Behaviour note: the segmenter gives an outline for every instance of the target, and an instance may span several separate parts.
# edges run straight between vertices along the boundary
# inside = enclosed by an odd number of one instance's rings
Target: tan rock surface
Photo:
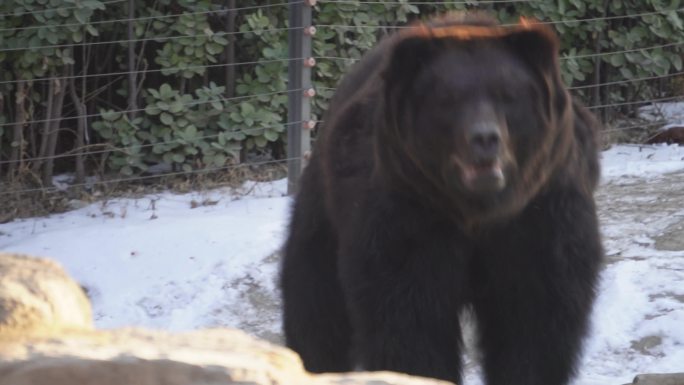
[[[69,329],[92,329],[92,313],[89,301],[80,286],[68,276],[66,272],[56,263],[48,260],[27,257],[19,255],[0,253],[0,336],[16,333],[21,334]]]
[[[298,356],[292,351],[249,336],[237,330],[215,329],[178,333],[137,329],[93,331],[91,309],[87,298],[78,284],[71,279],[59,265],[51,261],[0,253],[0,385],[225,385],[230,384],[281,385],[438,385],[444,382],[391,373],[362,373],[316,376],[305,372]]]
[[[351,385],[380,385],[384,384],[405,385],[436,385],[445,383],[434,380],[417,378],[392,373],[358,373],[316,376],[305,372],[297,355],[290,350],[256,339],[236,330],[226,329],[215,329],[174,334],[166,332],[135,329],[73,332],[55,336],[20,338],[0,342],[0,385],[206,385],[245,384],[276,385],[281,384],[314,385],[338,384]]]
[[[684,385],[684,373],[661,373],[659,374],[641,374],[636,376],[633,382],[633,385]]]

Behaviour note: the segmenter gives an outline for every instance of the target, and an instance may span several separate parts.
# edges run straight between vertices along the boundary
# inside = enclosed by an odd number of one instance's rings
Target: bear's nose
[[[500,130],[496,124],[488,123],[481,124],[477,124],[472,126],[468,134],[468,141],[475,161],[480,162],[486,162],[494,160],[498,155],[501,138]]]

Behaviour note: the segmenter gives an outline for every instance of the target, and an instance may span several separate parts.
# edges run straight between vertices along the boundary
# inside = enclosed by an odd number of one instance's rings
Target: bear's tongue
[[[463,174],[464,183],[472,190],[478,192],[497,191],[503,188],[505,184],[505,180],[501,166],[499,161],[475,164],[464,167]]]

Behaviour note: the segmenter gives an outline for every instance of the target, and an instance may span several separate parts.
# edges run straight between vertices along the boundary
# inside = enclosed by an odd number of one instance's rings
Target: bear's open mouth
[[[501,190],[505,185],[505,177],[503,172],[501,162],[498,160],[488,162],[482,162],[474,164],[466,165],[462,168],[463,172],[462,176],[465,186],[475,192],[495,192]]]

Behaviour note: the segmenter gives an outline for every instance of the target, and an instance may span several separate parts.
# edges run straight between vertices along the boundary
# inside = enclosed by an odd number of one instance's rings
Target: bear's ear
[[[541,24],[533,24],[504,37],[515,52],[523,58],[532,68],[536,68],[540,70],[544,73],[557,73],[559,70],[558,63],[559,41],[557,36],[553,30],[549,27]]]
[[[408,81],[415,79],[416,74],[428,63],[436,50],[436,39],[422,36],[411,36],[404,37],[397,41],[392,48],[390,55],[386,59],[386,64],[382,76],[386,83],[394,85],[404,84]]]

